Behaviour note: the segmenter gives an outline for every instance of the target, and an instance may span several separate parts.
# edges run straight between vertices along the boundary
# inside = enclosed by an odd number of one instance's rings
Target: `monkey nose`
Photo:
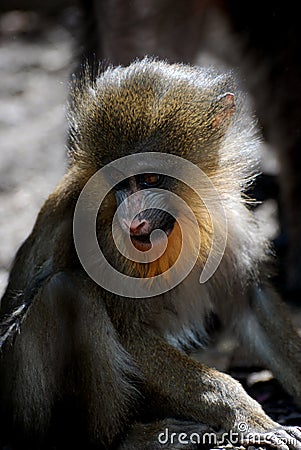
[[[124,218],[124,222],[128,229],[130,230],[130,234],[133,235],[140,235],[149,233],[149,229],[148,222],[144,219],[133,219],[130,223],[126,220]]]

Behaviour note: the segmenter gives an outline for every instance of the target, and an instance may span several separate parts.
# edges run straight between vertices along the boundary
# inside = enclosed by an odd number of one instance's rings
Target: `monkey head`
[[[72,164],[87,174],[86,178],[113,161],[129,155],[142,155],[146,153],[175,155],[188,160],[199,167],[214,184],[222,195],[240,200],[241,193],[249,179],[256,159],[253,142],[252,121],[245,127],[244,99],[236,95],[236,80],[231,73],[219,75],[214,70],[195,68],[178,64],[171,65],[146,58],[127,67],[109,68],[92,82],[87,77],[83,84],[74,83],[72,107],[69,115],[70,131],[69,152]],[[166,193],[175,193],[189,205],[198,223],[198,236],[202,242],[199,259],[203,265],[210,251],[212,236],[212,221],[203,201],[190,186],[162,172],[148,161],[143,172],[140,163],[135,174],[135,162],[131,174],[115,184],[100,209],[99,241],[105,241],[107,257],[112,259],[116,252],[108,241],[113,243],[110,230],[114,214],[118,210],[119,241],[124,241],[125,235],[129,235],[132,248],[147,253],[153,246],[162,249],[162,239],[166,241],[166,248],[159,257],[151,261],[125,263],[124,257],[120,255],[115,265],[129,273],[144,277],[162,273],[174,264],[181,252],[183,232],[189,236],[188,254],[194,249],[196,236],[191,231],[191,222],[179,207],[169,205],[173,202]],[[251,162],[247,171],[240,160],[243,152]],[[185,180],[195,175],[186,172]],[[179,217],[181,217],[184,228],[179,227]]]

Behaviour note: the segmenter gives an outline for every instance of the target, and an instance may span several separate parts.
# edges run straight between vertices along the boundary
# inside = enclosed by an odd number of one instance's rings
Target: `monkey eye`
[[[162,176],[158,174],[152,173],[147,173],[141,175],[140,183],[147,187],[154,187],[158,185],[162,180]]]

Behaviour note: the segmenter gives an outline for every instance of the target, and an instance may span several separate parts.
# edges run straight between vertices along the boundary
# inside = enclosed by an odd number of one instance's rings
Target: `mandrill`
[[[198,449],[195,437],[207,431],[222,433],[239,432],[240,442],[247,445],[256,432],[256,443],[286,449],[301,449],[301,428],[285,427],[274,422],[234,379],[189,357],[190,346],[205,345],[213,318],[217,316],[225,327],[235,329],[244,344],[260,357],[292,396],[301,403],[301,342],[276,294],[268,284],[269,246],[243,192],[255,176],[259,141],[256,128],[233,74],[144,58],[126,67],[109,68],[92,81],[87,74],[72,83],[69,113],[69,169],[42,208],[33,230],[16,255],[6,291],[1,301],[0,324],[0,379],[1,441],[16,448],[91,448],[112,450]],[[172,439],[159,441],[166,429]]]

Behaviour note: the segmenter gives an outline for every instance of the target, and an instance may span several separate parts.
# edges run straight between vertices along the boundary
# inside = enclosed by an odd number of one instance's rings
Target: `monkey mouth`
[[[152,245],[150,241],[150,234],[144,234],[142,235],[131,235],[130,237],[132,242],[136,249],[140,250],[141,251],[146,251],[150,249],[151,249]]]
[[[151,242],[150,237],[151,233],[147,234],[135,234],[137,235],[131,234],[130,237],[133,244],[136,248],[137,249],[141,251],[146,251],[151,249],[153,244],[156,244],[156,240],[160,241],[161,239],[160,238],[156,239]],[[174,225],[172,225],[165,229],[161,228],[164,233],[165,233],[167,237],[169,237],[174,227]]]

